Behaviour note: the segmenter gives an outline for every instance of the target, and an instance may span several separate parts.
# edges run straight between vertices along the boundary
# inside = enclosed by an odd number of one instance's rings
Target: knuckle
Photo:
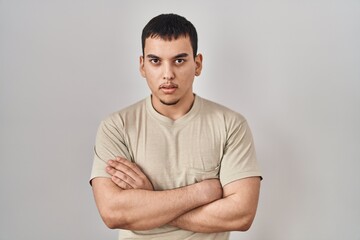
[[[146,183],[147,182],[143,179],[140,179],[140,183],[141,185],[145,185]]]
[[[125,165],[122,166],[122,167],[125,172],[128,172],[131,168]]]
[[[125,181],[127,181],[129,178],[127,175],[122,173],[121,176],[121,178]]]
[[[110,179],[112,179],[112,181],[118,185],[120,184],[120,179],[118,179],[118,178],[114,176]]]
[[[113,182],[120,187],[120,188],[125,189],[127,188],[127,184],[120,179],[114,176],[112,179]]]

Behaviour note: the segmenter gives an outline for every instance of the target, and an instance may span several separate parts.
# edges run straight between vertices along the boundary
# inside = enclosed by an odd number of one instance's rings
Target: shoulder
[[[143,99],[139,101],[122,109],[117,111],[110,114],[101,121],[101,124],[115,127],[119,127],[121,128],[125,125],[139,117],[146,109],[146,99]]]
[[[245,122],[246,122],[246,118],[240,113],[229,108],[223,105],[204,98],[198,97],[201,101],[202,105],[202,112],[205,114],[209,114],[213,116],[216,116],[222,119],[227,123],[235,122],[241,124]]]

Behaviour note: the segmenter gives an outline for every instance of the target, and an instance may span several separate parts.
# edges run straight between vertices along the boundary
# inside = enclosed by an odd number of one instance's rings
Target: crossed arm
[[[207,233],[214,232],[233,231],[231,230],[246,231],[250,227],[255,215],[258,201],[260,185],[260,177],[255,177],[247,178],[235,181],[226,185],[222,188],[218,179],[213,179],[207,180],[184,187],[171,190],[159,191],[154,191],[152,184],[137,165],[121,158],[117,158],[108,162],[107,171],[113,178],[96,178],[92,180],[92,185],[96,203],[101,216],[108,227],[135,230],[143,230],[152,229],[167,224],[195,232],[203,232]]]

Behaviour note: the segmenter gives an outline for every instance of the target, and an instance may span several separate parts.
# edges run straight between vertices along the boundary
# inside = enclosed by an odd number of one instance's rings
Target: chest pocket
[[[179,162],[180,168],[186,171],[186,175],[189,179],[193,183],[202,181],[208,179],[219,178],[220,163],[221,161],[223,148],[220,142],[220,139],[214,139],[214,137],[207,137],[206,139],[202,138],[195,138],[190,141],[181,143],[183,144],[179,150]]]
[[[192,168],[188,170],[188,177],[192,179],[190,180],[195,183],[198,182],[200,182],[204,180],[216,178],[219,178],[219,175],[220,165],[217,165],[217,166],[211,169],[207,170],[198,169]]]

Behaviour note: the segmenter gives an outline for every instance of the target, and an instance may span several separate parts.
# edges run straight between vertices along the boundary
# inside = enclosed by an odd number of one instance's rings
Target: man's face
[[[158,37],[155,38],[147,38],[145,41],[144,56],[140,56],[140,70],[143,77],[146,78],[148,85],[152,93],[152,101],[153,105],[158,111],[167,106],[179,106],[193,100],[193,92],[192,87],[195,75],[197,76],[201,74],[202,58],[201,54],[197,55],[194,60],[190,37],[180,37],[176,40],[166,41]]]

